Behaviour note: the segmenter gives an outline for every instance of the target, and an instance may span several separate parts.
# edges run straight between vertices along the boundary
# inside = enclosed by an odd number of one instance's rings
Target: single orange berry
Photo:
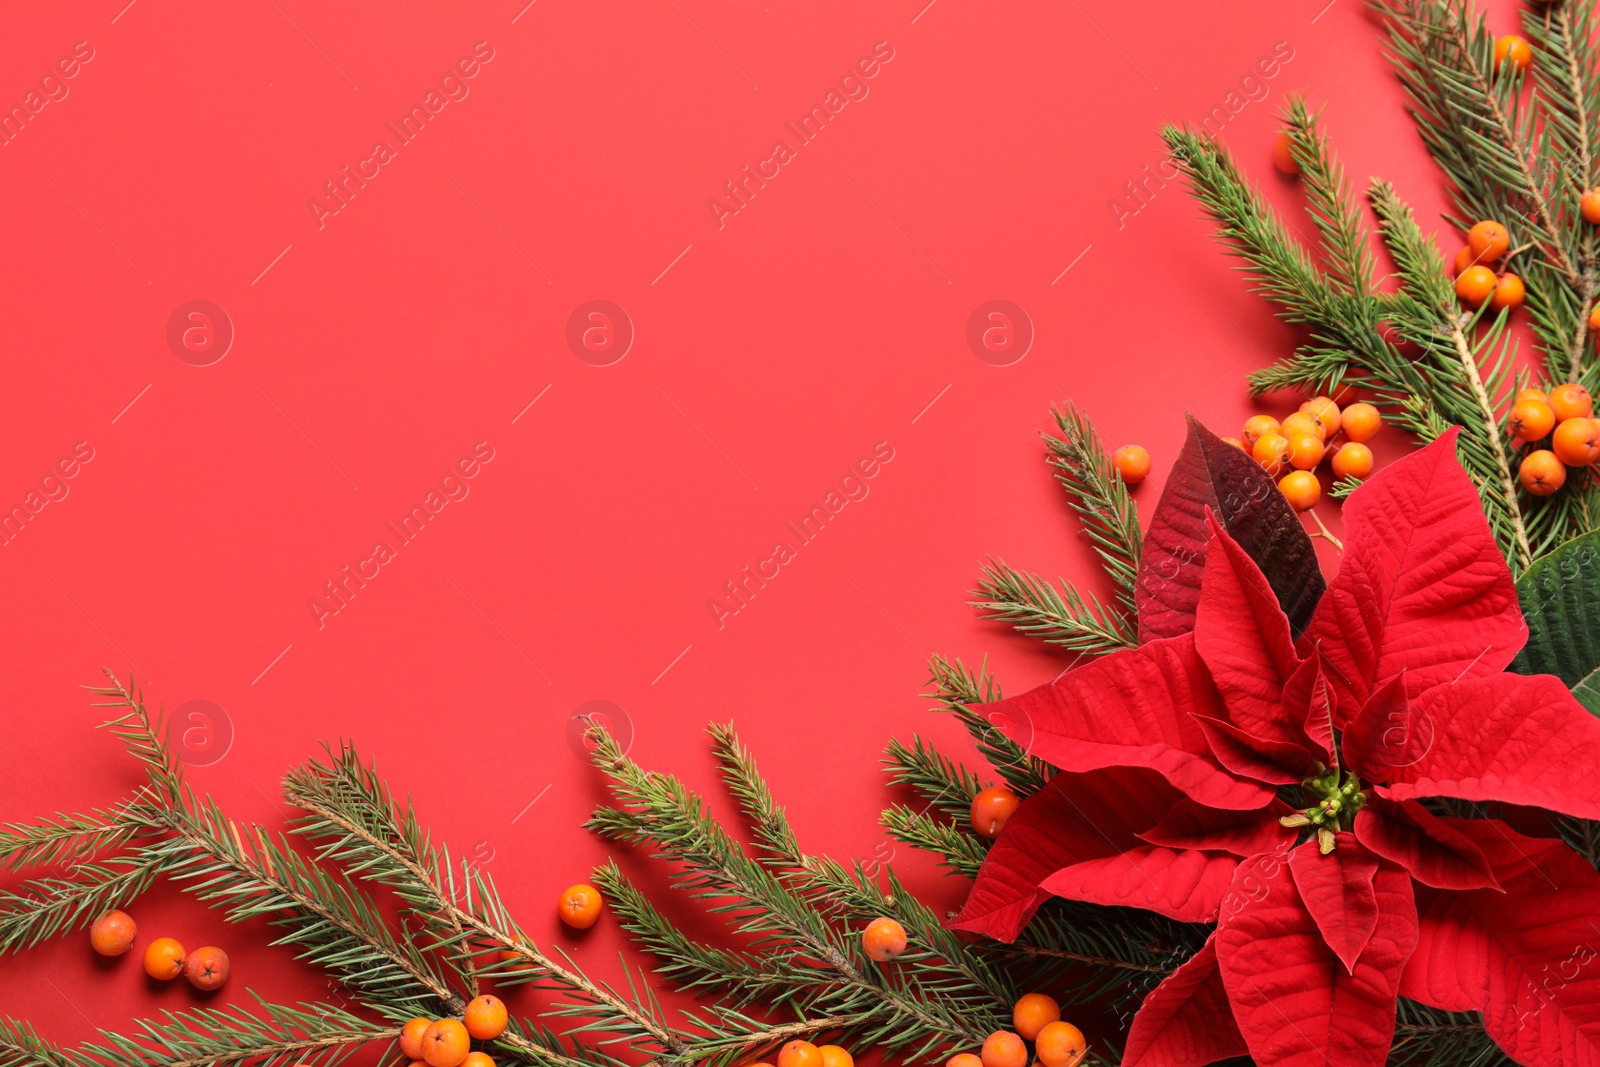
[[[880,963],[892,961],[907,947],[907,935],[902,925],[891,917],[878,917],[869,923],[863,933],[863,949],[870,958]]]
[[[1510,249],[1510,236],[1508,230],[1498,222],[1491,220],[1482,220],[1470,228],[1468,235],[1468,243],[1477,264],[1493,263]]]
[[[1310,434],[1321,440],[1326,436],[1324,425],[1311,415],[1302,410],[1291,414],[1283,420],[1278,433],[1285,438],[1291,440],[1296,436],[1304,434]]]
[[[1565,467],[1553,452],[1546,450],[1538,450],[1525,456],[1520,465],[1518,475],[1520,482],[1529,493],[1536,496],[1547,496],[1556,492],[1564,485],[1567,475]]]
[[[802,1040],[792,1040],[781,1047],[777,1059],[777,1067],[822,1067],[822,1057],[819,1048],[810,1042]]]
[[[1541,389],[1529,387],[1521,389],[1515,394],[1514,402],[1519,402],[1531,399],[1548,404],[1549,400],[1549,396],[1547,392]]]
[[[586,929],[594,925],[598,918],[603,904],[603,898],[598,889],[586,884],[577,884],[570,887],[562,894],[558,908],[558,913],[564,924],[577,929]]]
[[[1465,303],[1473,307],[1480,307],[1494,292],[1498,281],[1492,270],[1483,266],[1472,266],[1465,271],[1456,279],[1455,290],[1459,298]]]
[[[1136,445],[1126,445],[1116,449],[1113,455],[1113,462],[1124,482],[1131,485],[1140,483],[1149,473],[1151,466],[1151,457],[1144,447]]]
[[[1512,436],[1524,441],[1538,441],[1549,435],[1556,422],[1555,415],[1548,403],[1537,399],[1525,399],[1514,404],[1509,417],[1508,427]]]
[[[92,924],[90,933],[91,945],[98,954],[110,957],[118,956],[127,952],[136,939],[137,927],[131,916],[120,910],[112,910],[103,915]]]
[[[495,1067],[495,1061],[491,1056],[481,1051],[474,1051],[467,1054],[461,1063],[461,1067]]]
[[[1519,72],[1525,71],[1532,61],[1533,55],[1529,42],[1520,35],[1504,35],[1497,39],[1495,47],[1495,63],[1497,68],[1502,68],[1508,65]]]
[[[1593,418],[1579,418],[1566,419],[1556,427],[1552,439],[1551,449],[1563,463],[1572,467],[1585,467],[1600,461],[1600,426]]]
[[[1251,450],[1260,438],[1267,435],[1280,433],[1280,424],[1277,419],[1266,415],[1256,415],[1247,420],[1243,428],[1241,437],[1247,451]]]
[[[1079,1028],[1068,1022],[1059,1021],[1048,1024],[1036,1038],[1036,1050],[1039,1062],[1046,1067],[1077,1067],[1084,1057],[1087,1047],[1084,1036]]]
[[[951,1057],[946,1063],[946,1067],[982,1067],[982,1061],[979,1056],[971,1053],[960,1053]]]
[[[1303,512],[1315,506],[1321,495],[1320,484],[1315,474],[1305,470],[1294,470],[1278,481],[1279,486],[1285,497],[1295,510]]]
[[[1258,439],[1252,451],[1253,456],[1269,474],[1276,475],[1282,468],[1285,456],[1289,447],[1289,441],[1278,433],[1266,435]]]
[[[470,1036],[462,1023],[454,1018],[445,1018],[434,1021],[424,1032],[422,1043],[424,1060],[431,1067],[459,1067],[466,1058],[470,1048]]]
[[[1060,1007],[1057,1001],[1047,995],[1039,993],[1028,993],[1017,999],[1013,1009],[1013,1024],[1017,1033],[1027,1040],[1033,1040],[1047,1024],[1060,1020]]]
[[[1280,133],[1275,140],[1272,147],[1272,159],[1274,164],[1281,172],[1291,175],[1299,174],[1301,169],[1293,154],[1292,143],[1291,139],[1287,133]]]
[[[1027,1049],[1023,1041],[1017,1034],[1007,1031],[995,1031],[987,1037],[982,1048],[981,1061],[983,1067],[1027,1067],[1028,1059]]]
[[[469,1034],[479,1040],[494,1040],[506,1031],[508,1023],[508,1010],[504,1002],[494,996],[485,994],[475,998],[466,1006],[463,1022]]]
[[[1323,396],[1317,396],[1305,402],[1299,410],[1313,419],[1324,429],[1321,436],[1325,439],[1339,431],[1341,424],[1341,414],[1340,407],[1333,399]]]
[[[1453,275],[1458,276],[1464,271],[1477,263],[1477,257],[1470,246],[1464,245],[1455,256],[1453,262]]]
[[[1321,438],[1311,434],[1297,434],[1289,440],[1289,446],[1286,456],[1290,465],[1299,470],[1313,470],[1323,459],[1325,447]]]
[[[1490,299],[1491,310],[1515,309],[1523,305],[1525,297],[1525,285],[1519,277],[1510,273],[1504,273],[1498,280],[1494,291]]]
[[[1333,391],[1331,399],[1342,410],[1357,400],[1358,392],[1357,388],[1351,384],[1346,383],[1338,385]]]
[[[1591,311],[1588,318],[1588,326],[1591,331],[1600,331],[1600,304],[1597,304]]]
[[[1593,415],[1593,404],[1591,396],[1584,386],[1573,383],[1566,383],[1558,386],[1551,390],[1549,404],[1558,422],[1573,418],[1586,418]]]
[[[1341,426],[1348,440],[1361,443],[1371,440],[1382,429],[1383,422],[1381,414],[1375,406],[1362,402],[1358,402],[1345,407],[1341,417]]]
[[[208,991],[218,989],[225,983],[230,972],[231,966],[229,958],[225,951],[215,946],[205,946],[188,954],[184,962],[184,975],[191,985],[199,989]]]
[[[992,840],[998,836],[1005,823],[1020,805],[1020,800],[1012,790],[1004,786],[994,786],[981,791],[974,797],[970,811],[971,826],[979,835]]]
[[[412,1061],[421,1060],[423,1055],[423,1035],[433,1020],[422,1017],[414,1017],[406,1022],[402,1028],[399,1039],[399,1043],[402,1053]]]
[[[150,942],[145,951],[143,961],[144,969],[149,976],[162,980],[170,980],[182,973],[185,956],[185,951],[179,942],[169,937],[163,937]]]
[[[501,969],[508,971],[527,971],[536,969],[536,964],[521,953],[511,949],[504,949],[496,952],[495,956],[497,963],[511,965]]]
[[[828,1044],[817,1047],[822,1061],[822,1067],[853,1067],[854,1063],[853,1057],[849,1051],[838,1045]]]
[[[1242,450],[1246,450],[1244,444],[1240,439],[1232,437],[1224,437],[1222,439],[1225,443]]]
[[[1371,473],[1374,463],[1372,452],[1366,445],[1355,442],[1347,442],[1334,453],[1331,462],[1332,471],[1336,478],[1352,477],[1358,479],[1363,479]]]
[[[1584,219],[1592,224],[1600,224],[1600,189],[1591,189],[1584,192],[1580,199],[1580,211]]]

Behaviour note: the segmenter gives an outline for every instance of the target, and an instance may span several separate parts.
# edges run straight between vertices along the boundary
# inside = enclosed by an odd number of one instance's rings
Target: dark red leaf
[[[1503,673],[1431,688],[1413,702],[1418,731],[1431,734],[1432,746],[1412,764],[1387,769],[1388,786],[1380,791],[1395,800],[1431,796],[1449,796],[1472,800],[1498,800],[1593,819],[1600,818],[1600,720],[1580,706],[1557,676],[1548,675],[1525,676]]]
[[[1357,839],[1371,851],[1406,868],[1414,878],[1428,886],[1457,890],[1484,888],[1499,888],[1486,857],[1471,839],[1415,801],[1396,802],[1379,796],[1370,796],[1356,820],[1354,830]]]
[[[1263,806],[1274,796],[1271,787],[1234,777],[1212,759],[1202,731],[1190,713],[1219,716],[1222,710],[1217,692],[1195,649],[1192,633],[1101,657],[1025,694],[982,706],[989,721],[1032,754],[1064,770],[1082,772],[1107,767],[1141,767],[1157,771],[1182,792],[1207,805],[1224,808],[1254,808]]]
[[[1342,737],[1342,748],[1346,766],[1368,782],[1380,782],[1388,779],[1392,772],[1414,765],[1427,754],[1434,742],[1432,718],[1407,698],[1404,671],[1375,688],[1363,707],[1347,721]]]
[[[1297,784],[1305,780],[1313,769],[1313,757],[1302,745],[1281,741],[1269,741],[1252,735],[1232,724],[1202,715],[1195,715],[1214,757],[1226,769],[1238,775],[1277,785]]]
[[[1296,634],[1306,626],[1325,587],[1310,538],[1270,476],[1249,456],[1215,436],[1190,416],[1187,441],[1168,478],[1145,538],[1135,594],[1141,642],[1173,637],[1192,631],[1201,590],[1201,576],[1209,542],[1206,514],[1208,508],[1265,573]]]
[[[1222,1059],[1246,1054],[1248,1049],[1232,1015],[1218,967],[1214,937],[1148,995],[1133,1020],[1122,1059],[1122,1067],[1203,1067]]]
[[[1146,842],[1171,848],[1222,851],[1245,857],[1280,849],[1293,841],[1296,833],[1278,821],[1293,810],[1282,801],[1275,799],[1265,808],[1257,810],[1218,810],[1208,808],[1182,797],[1156,826],[1138,835]]]
[[[1025,799],[1009,819],[987,855],[961,913],[948,924],[951,928],[983,933],[1004,941],[1013,941],[1050,893],[1040,885],[1055,872],[1083,861],[1116,854],[1143,844],[1136,834],[1156,824],[1179,796],[1154,773],[1114,768],[1085,774],[1057,773],[1041,791]]]
[[[1224,854],[1171,849],[1152,845],[1129,849],[1117,855],[1089,860],[1061,869],[1047,878],[1041,886],[1056,896],[1103,905],[1135,907],[1156,912],[1184,922],[1215,922],[1218,906],[1231,881],[1237,860]]]
[[[1509,570],[1483,516],[1477,492],[1454,455],[1457,432],[1454,428],[1432,444],[1382,469],[1346,500],[1346,531],[1341,565],[1301,642],[1303,649],[1320,642],[1336,697],[1337,725],[1364,705],[1375,686],[1405,671],[1407,695],[1412,697],[1434,686],[1502,672],[1524,643],[1527,633]]]
[[[1380,865],[1378,857],[1361,846],[1353,834],[1340,831],[1333,851],[1323,856],[1314,837],[1293,850],[1289,865],[1296,887],[1328,945],[1353,975],[1357,960],[1373,935],[1378,919],[1378,903],[1373,881]]]
[[[1416,915],[1409,876],[1400,868],[1382,865],[1373,882],[1378,904],[1378,923],[1352,975],[1328,946],[1305,905],[1282,856],[1270,855],[1244,860],[1237,869],[1215,938],[1219,965],[1237,1023],[1256,1062],[1263,1067],[1382,1067],[1393,1036],[1399,973],[1416,943]]]
[[[1208,510],[1207,519],[1210,540],[1195,624],[1196,647],[1223,698],[1231,722],[1257,737],[1280,741],[1295,741],[1298,725],[1285,722],[1280,714],[1284,685],[1300,666],[1288,621],[1262,571]]]

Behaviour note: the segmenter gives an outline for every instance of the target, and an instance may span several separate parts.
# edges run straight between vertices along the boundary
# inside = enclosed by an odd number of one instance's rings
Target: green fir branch
[[[1006,623],[1022,633],[1078,654],[1101,654],[1137,646],[1136,627],[1133,615],[1078,590],[1063,580],[1058,589],[1045,578],[1010,568],[1004,561],[990,558],[972,595],[981,598],[970,602],[990,620]]]
[[[1002,699],[1001,688],[988,671],[986,660],[976,672],[966,668],[959,659],[949,660],[937,654],[930,658],[930,684],[934,689],[929,695],[938,703],[937,710],[952,713],[972,737],[980,755],[1019,796],[1027,796],[1038,791],[1053,774],[1051,767],[1002,733],[978,706]]]
[[[1106,607],[1122,624],[1121,630],[1130,628],[1135,606],[1134,596],[1143,541],[1137,510],[1127,486],[1113,464],[1112,457],[1089,418],[1069,400],[1050,410],[1057,427],[1057,434],[1042,433],[1055,474],[1110,578],[1119,589],[1119,607]]]

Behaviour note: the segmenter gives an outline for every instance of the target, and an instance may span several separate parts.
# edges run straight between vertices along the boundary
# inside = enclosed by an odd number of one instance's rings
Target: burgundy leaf
[[[1203,733],[1190,714],[1217,716],[1223,709],[1190,634],[1102,656],[1022,695],[982,706],[988,721],[1032,754],[1064,770],[1082,772],[1107,767],[1141,767],[1157,771],[1182,792],[1207,805],[1225,808],[1263,807],[1274,795],[1270,787],[1234,777],[1211,758]]]
[[[1204,733],[1211,753],[1224,768],[1238,775],[1277,785],[1298,784],[1305,780],[1312,770],[1313,757],[1302,745],[1281,741],[1269,741],[1253,736],[1240,728],[1224,721],[1196,714],[1194,718]]]
[[[960,914],[948,924],[952,928],[983,933],[1007,942],[1014,940],[1050,893],[1040,885],[1056,871],[1090,859],[1111,856],[1143,844],[1135,834],[1154,826],[1178,797],[1157,775],[1143,771],[1112,769],[1083,774],[1057,773],[1041,791],[1025,799],[1008,820],[986,857]]]
[[[1208,510],[1206,515],[1210,538],[1195,626],[1196,646],[1223,698],[1232,722],[1255,736],[1280,741],[1295,741],[1297,731],[1280,716],[1284,685],[1300,666],[1288,621],[1262,571]]]
[[[1089,860],[1061,869],[1047,878],[1040,887],[1057,896],[1101,905],[1134,907],[1154,911],[1182,922],[1215,922],[1220,901],[1229,886],[1237,860],[1223,854],[1178,850],[1153,845],[1128,849],[1118,855]]]
[[[1171,848],[1222,851],[1243,857],[1274,851],[1293,841],[1296,832],[1281,825],[1279,819],[1290,814],[1292,809],[1282,801],[1275,799],[1265,808],[1257,810],[1218,810],[1205,807],[1182,797],[1155,826],[1139,835],[1146,842]]]
[[[1374,880],[1379,919],[1352,975],[1329,947],[1306,907],[1283,858],[1276,854],[1244,860],[1237,869],[1215,938],[1219,965],[1237,1023],[1256,1062],[1263,1067],[1383,1067],[1393,1036],[1399,973],[1417,941],[1416,916],[1409,876],[1397,867],[1381,866]]]
[[[1503,673],[1430,689],[1414,702],[1415,715],[1434,739],[1428,751],[1409,766],[1388,768],[1388,786],[1380,791],[1395,800],[1431,796],[1449,796],[1472,800],[1498,800],[1592,819],[1600,818],[1600,720],[1580,706],[1557,676],[1548,675],[1525,676]]]
[[[1504,671],[1527,637],[1510,573],[1481,510],[1478,493],[1456,459],[1456,430],[1452,429],[1432,444],[1382,469],[1346,500],[1344,515],[1347,529],[1341,565],[1301,642],[1304,649],[1318,642],[1328,662],[1339,724],[1365,704],[1375,686],[1405,671],[1407,695],[1413,697],[1431,687]]]
[[[1378,903],[1373,881],[1380,866],[1378,857],[1360,846],[1353,833],[1339,832],[1333,852],[1323,856],[1314,837],[1293,850],[1289,864],[1295,885],[1328,945],[1352,975],[1357,961],[1373,934],[1378,920]]]
[[[1364,706],[1347,722],[1342,736],[1344,760],[1350,769],[1369,782],[1383,781],[1396,771],[1414,765],[1428,753],[1434,743],[1434,725],[1432,718],[1406,697],[1405,671],[1375,688]]]
[[[1203,947],[1148,994],[1133,1020],[1122,1059],[1122,1067],[1203,1067],[1222,1059],[1245,1054],[1249,1050],[1233,1018],[1226,991],[1219,972],[1213,934]]]
[[[1372,852],[1404,867],[1420,882],[1431,887],[1458,890],[1499,887],[1486,857],[1473,840],[1414,801],[1397,802],[1378,796],[1370,796],[1357,818],[1354,829],[1357,839]]]
[[[1146,534],[1135,592],[1140,640],[1145,642],[1192,632],[1201,592],[1201,576],[1210,538],[1206,518],[1208,508],[1265,573],[1296,634],[1305,627],[1325,586],[1310,538],[1270,476],[1247,454],[1217,437],[1190,416],[1187,441],[1171,472]]]

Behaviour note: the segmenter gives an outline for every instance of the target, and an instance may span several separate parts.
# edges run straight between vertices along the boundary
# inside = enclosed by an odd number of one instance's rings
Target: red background
[[[553,900],[606,853],[579,825],[602,791],[567,742],[568,719],[584,701],[610,699],[631,719],[634,756],[714,792],[702,726],[734,718],[811,849],[842,857],[883,855],[881,745],[920,730],[969,755],[953,724],[925,713],[925,654],[988,657],[1011,691],[1047,680],[1067,661],[976,617],[965,602],[983,556],[1094,583],[1090,556],[1040,458],[1048,405],[1070,394],[1113,442],[1147,444],[1157,471],[1136,495],[1148,515],[1191,412],[1229,433],[1250,411],[1243,375],[1285,353],[1296,340],[1241,283],[1176,181],[1117,212],[1109,204],[1161,158],[1160,123],[1200,120],[1284,41],[1292,56],[1223,134],[1284,207],[1300,194],[1266,165],[1276,109],[1297,89],[1320,103],[1353,175],[1382,174],[1435,219],[1439,182],[1411,129],[1372,22],[1356,0],[981,4],[958,0],[753,5],[697,0],[316,5],[299,0],[93,0],[12,9],[0,34],[0,104],[18,103],[83,40],[95,56],[0,154],[7,357],[0,369],[0,506],[20,505],[55,463],[85,440],[95,456],[0,554],[8,772],[0,783],[0,820],[114,803],[138,778],[82,692],[103,666],[137,677],[153,704],[213,701],[232,728],[225,756],[190,773],[237,817],[281,823],[275,782],[324,738],[352,737],[455,852],[480,858],[529,925],[604,974],[614,969],[615,929],[574,939],[556,927]],[[198,998],[185,984],[148,985],[133,956],[100,967],[77,934],[31,951],[0,973],[0,1004],[62,1041]],[[319,997],[323,990],[256,926],[237,927],[165,886],[134,907],[143,934],[229,948],[236,971],[221,999]],[[459,500],[321,628],[308,603],[481,440],[495,452]],[[469,87],[321,228],[308,203],[481,40],[494,50]],[[894,457],[826,530],[721,628],[708,604],[881,441]],[[708,204],[881,41],[894,50],[869,87],[720,229]],[[963,339],[969,314],[990,298],[1024,307],[1037,335],[1025,359],[1002,368],[978,360]],[[579,361],[564,341],[569,315],[592,298],[624,307],[637,335],[623,360],[602,368]],[[167,347],[167,318],[193,298],[221,305],[237,334],[221,362],[193,367]],[[952,903],[962,888],[913,861],[920,883]]]

